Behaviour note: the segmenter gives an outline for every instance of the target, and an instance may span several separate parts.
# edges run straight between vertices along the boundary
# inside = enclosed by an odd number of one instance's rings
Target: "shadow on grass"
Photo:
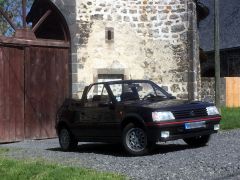
[[[79,144],[76,150],[70,152],[81,153],[92,153],[105,155],[109,155],[119,157],[131,157],[124,149],[121,144],[114,144],[96,143],[88,143],[84,144]],[[167,143],[169,144],[157,144],[151,151],[148,155],[151,155],[164,154],[179,151],[192,148],[192,147],[189,146],[184,144],[171,144]],[[53,151],[57,151],[61,152],[62,151],[60,147],[58,148],[51,148],[46,150]]]

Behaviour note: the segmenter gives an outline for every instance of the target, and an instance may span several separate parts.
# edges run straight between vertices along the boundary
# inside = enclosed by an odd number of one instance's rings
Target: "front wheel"
[[[59,137],[59,142],[61,147],[63,151],[68,151],[76,149],[77,147],[78,142],[76,140],[71,134],[69,130],[65,128],[63,128],[60,130]]]
[[[142,155],[146,154],[149,150],[149,146],[148,144],[146,132],[140,127],[136,126],[133,124],[129,124],[124,128],[122,138],[123,145],[126,151],[132,155]]]
[[[189,145],[195,147],[199,147],[204,146],[208,143],[210,139],[210,135],[205,135],[203,136],[199,136],[188,138],[182,139]]]

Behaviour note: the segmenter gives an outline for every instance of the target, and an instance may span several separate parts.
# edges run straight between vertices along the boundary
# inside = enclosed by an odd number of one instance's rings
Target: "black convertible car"
[[[58,111],[56,128],[61,148],[66,151],[75,148],[79,141],[90,142],[105,142],[122,143],[127,152],[133,155],[142,155],[147,153],[151,146],[158,142],[164,142],[178,139],[182,139],[188,144],[192,146],[204,146],[209,140],[211,134],[216,133],[219,129],[219,125],[221,117],[216,107],[211,103],[192,101],[178,100],[173,96],[151,81],[145,80],[125,80],[123,81],[116,81],[96,83],[86,87],[81,100],[71,99],[67,99]]]

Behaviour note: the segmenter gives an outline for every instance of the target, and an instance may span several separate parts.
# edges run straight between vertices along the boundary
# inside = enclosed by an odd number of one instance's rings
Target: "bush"
[[[224,130],[239,128],[240,128],[240,108],[229,108],[223,107],[225,108],[221,108],[221,113],[222,117],[221,124],[221,129]]]

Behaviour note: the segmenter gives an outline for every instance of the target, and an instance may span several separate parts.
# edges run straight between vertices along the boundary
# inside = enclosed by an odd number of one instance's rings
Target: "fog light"
[[[168,131],[161,131],[161,137],[164,138],[168,138],[170,134],[170,132]]]
[[[219,130],[220,129],[220,125],[219,124],[215,124],[214,126],[214,130]]]

